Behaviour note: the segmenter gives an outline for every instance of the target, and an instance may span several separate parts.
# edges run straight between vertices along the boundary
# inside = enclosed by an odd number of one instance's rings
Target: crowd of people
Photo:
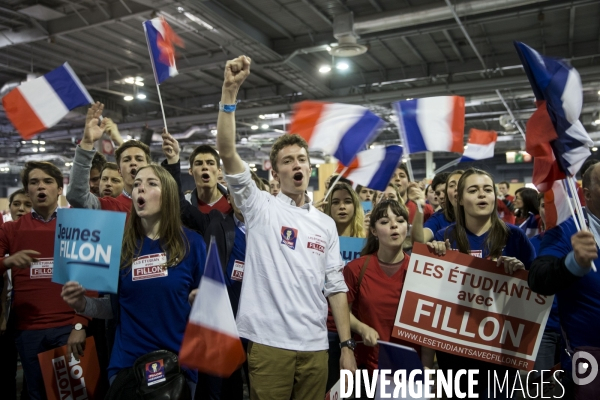
[[[162,134],[164,161],[152,164],[149,147],[138,140],[121,141],[116,123],[102,116],[103,105],[97,102],[88,109],[83,136],[76,148],[66,197],[71,207],[127,212],[117,295],[89,292],[76,281],[60,286],[43,273],[52,265],[59,195],[63,193],[63,175],[57,167],[47,162],[28,161],[22,173],[23,189],[14,192],[9,199],[12,221],[4,223],[0,231],[2,294],[0,381],[3,399],[16,399],[17,353],[23,366],[25,389],[20,399],[40,400],[47,398],[37,353],[65,345],[76,359],[85,354],[86,336],[94,336],[110,399],[123,399],[135,392],[132,368],[137,359],[159,348],[179,353],[190,310],[205,267],[207,244],[215,240],[239,334],[247,353],[247,362],[228,378],[184,369],[191,399],[242,399],[245,381],[252,399],[295,399],[320,400],[339,377],[339,370],[377,369],[379,339],[414,347],[426,368],[449,370],[471,368],[515,375],[517,370],[430,349],[394,338],[391,334],[414,243],[425,243],[438,254],[455,251],[493,260],[508,273],[528,268],[530,288],[538,293],[556,296],[537,357],[536,369],[550,369],[560,360],[568,399],[574,392],[570,361],[563,349],[568,338],[570,348],[600,345],[600,279],[598,273],[590,273],[592,262],[599,266],[596,241],[600,238],[600,166],[591,161],[583,165],[581,196],[591,231],[577,231],[573,219],[546,231],[543,195],[530,188],[520,188],[512,197],[509,182],[496,182],[488,172],[472,168],[437,174],[430,183],[410,181],[406,166],[400,163],[386,189],[378,192],[332,176],[325,186],[334,185],[327,199],[313,205],[305,192],[312,170],[307,143],[297,135],[283,135],[274,142],[270,154],[272,181],[258,178],[236,152],[235,111],[238,91],[250,73],[251,59],[243,56],[227,62],[217,125],[217,148],[201,144],[190,155],[188,173],[194,178],[195,188],[186,194],[181,183],[180,145],[165,129]],[[345,265],[340,255],[340,237],[366,238],[359,257]],[[116,163],[107,162],[93,147],[106,132],[117,142]],[[132,279],[142,261],[159,267],[162,272],[147,279]],[[488,398],[487,383],[480,379],[477,389],[480,398]],[[498,398],[510,398],[507,387]]]

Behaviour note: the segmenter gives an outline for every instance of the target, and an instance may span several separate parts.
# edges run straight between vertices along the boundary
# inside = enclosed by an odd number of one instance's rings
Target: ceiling
[[[410,98],[454,94],[466,97],[466,128],[496,129],[501,135],[496,152],[524,149],[524,144],[515,123],[523,129],[536,104],[512,41],[522,41],[546,55],[565,58],[580,71],[584,92],[582,121],[594,140],[600,141],[594,121],[600,119],[600,3],[596,0],[543,1],[529,0],[214,0],[203,1],[137,0],[0,0],[0,86],[4,93],[28,77],[41,75],[68,61],[95,100],[106,103],[105,114],[117,121],[123,136],[139,137],[146,125],[158,133],[164,125],[141,22],[160,13],[185,42],[185,48],[178,51],[178,75],[160,86],[170,133],[178,134],[186,154],[200,143],[213,144],[224,62],[243,53],[253,58],[252,73],[240,90],[237,117],[240,154],[250,162],[260,163],[267,158],[271,141],[286,130],[294,102],[310,99],[366,105],[390,123],[376,141],[382,145],[399,141],[390,102]],[[59,123],[36,139],[45,141],[44,153],[32,151],[42,145],[22,142],[0,107],[0,161],[8,162],[0,171],[12,174],[24,160],[43,157],[61,165],[68,162],[83,131],[84,108],[75,110]],[[367,48],[366,53],[352,57],[332,57],[328,51],[342,43],[357,44]],[[143,77],[144,87],[124,82],[129,77]],[[124,101],[124,95],[146,94],[145,100]],[[160,142],[152,143],[153,157],[160,158]],[[349,68],[343,72],[334,67],[338,62],[346,62]],[[327,75],[318,71],[324,65],[334,65]],[[313,154],[313,159],[325,159],[325,155]]]

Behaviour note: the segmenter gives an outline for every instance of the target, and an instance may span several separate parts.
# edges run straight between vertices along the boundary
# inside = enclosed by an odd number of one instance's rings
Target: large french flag
[[[169,78],[178,75],[175,60],[175,51],[174,46],[183,47],[183,42],[179,36],[175,33],[165,19],[161,17],[145,21],[143,24],[145,32],[151,60],[155,76],[156,83],[159,84]]]
[[[384,147],[365,150],[360,152],[346,170],[345,165],[339,164],[337,173],[341,173],[345,169],[343,176],[351,181],[356,185],[360,185],[375,190],[384,191],[401,160],[403,151],[401,146],[395,145]]]
[[[3,97],[2,104],[10,121],[24,139],[30,139],[36,134],[42,132],[55,125],[72,109],[93,103],[93,100],[81,82],[67,62],[61,66],[43,76],[31,81],[22,84]]]
[[[465,101],[463,97],[457,96],[441,96],[393,102],[394,109],[398,118],[398,125],[405,148],[405,153],[410,154],[429,151],[452,152],[463,154],[464,149],[463,140],[464,136],[465,114]]]
[[[366,148],[366,145],[372,141],[384,124],[383,120],[363,106],[313,101],[303,101],[296,105],[289,131],[302,137],[307,141],[310,150],[319,150],[332,155],[345,165],[349,165],[355,157],[358,152]]]
[[[495,146],[497,139],[497,133],[494,131],[481,130],[472,128],[469,133],[469,138],[467,143],[467,147],[464,151],[463,156],[460,162],[476,161],[491,158],[493,158]]]
[[[562,181],[555,181],[549,189],[544,192],[545,224],[545,229],[548,230],[561,224],[572,216],[568,202],[572,199],[566,194],[568,193],[565,189]]]
[[[247,359],[238,333],[225,282],[216,244],[213,237],[210,242],[205,270],[191,312],[179,355],[181,364],[196,370],[216,376],[229,377]]]

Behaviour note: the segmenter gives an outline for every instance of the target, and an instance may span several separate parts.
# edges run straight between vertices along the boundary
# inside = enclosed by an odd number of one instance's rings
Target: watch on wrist
[[[354,339],[350,339],[346,341],[340,343],[340,348],[342,348],[346,347],[353,351],[355,350],[356,344],[355,340]]]
[[[75,324],[73,329],[77,331],[79,331],[83,330],[83,325],[81,323],[77,323]]]

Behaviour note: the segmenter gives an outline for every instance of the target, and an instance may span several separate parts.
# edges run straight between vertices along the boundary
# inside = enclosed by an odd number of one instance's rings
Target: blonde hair
[[[337,183],[332,190],[325,204],[324,213],[332,217],[331,212],[333,195],[336,191],[343,190],[347,191],[352,199],[354,210],[354,214],[350,223],[350,236],[352,237],[365,238],[364,225],[364,212],[357,194],[347,183]]]

